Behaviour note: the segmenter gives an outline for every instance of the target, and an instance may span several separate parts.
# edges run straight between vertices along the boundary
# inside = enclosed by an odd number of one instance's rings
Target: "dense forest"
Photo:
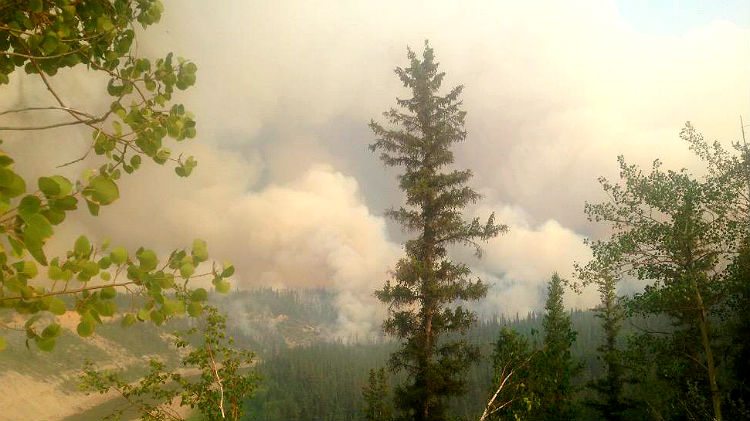
[[[368,380],[367,374],[372,367],[386,367],[388,355],[396,349],[396,343],[385,341],[378,343],[361,343],[321,342],[300,347],[283,347],[266,356],[262,356],[258,370],[264,380],[256,395],[248,403],[248,419],[273,420],[365,420],[365,401],[361,392]],[[505,327],[513,329],[532,341],[537,340],[542,327],[541,315],[531,314],[512,320],[499,319],[481,322],[467,333],[468,342],[479,345],[483,358],[467,372],[468,386],[466,395],[450,401],[450,416],[478,420],[490,395],[493,380],[491,356],[501,328]],[[573,325],[578,334],[572,349],[573,358],[585,366],[586,370],[575,381],[577,385],[582,385],[592,379],[598,378],[603,372],[602,365],[594,351],[603,339],[603,333],[593,313],[576,311],[571,314]],[[389,375],[388,389],[392,390],[400,379]],[[599,419],[590,413],[582,419]],[[626,330],[631,333],[635,328],[629,325]],[[584,390],[580,396],[587,396]]]
[[[482,265],[485,250],[523,227],[505,207],[485,206],[487,187],[461,157],[468,135],[464,87],[448,78],[430,41],[406,50],[406,64],[394,68],[396,82],[403,87],[393,105],[369,123],[368,138],[360,142],[391,187],[364,183],[362,189],[382,189],[393,202],[380,216],[361,203],[357,183],[322,166],[311,177],[284,187],[271,170],[258,171],[269,205],[257,197],[223,203],[218,212],[207,212],[196,204],[247,193],[249,182],[219,188],[198,180],[191,200],[174,200],[180,210],[166,210],[170,188],[152,192],[158,215],[180,220],[172,234],[185,246],[174,248],[163,222],[142,229],[126,216],[115,222],[123,235],[112,244],[97,234],[107,214],[140,188],[128,183],[137,176],[160,186],[154,167],[169,166],[180,180],[192,176],[204,150],[186,145],[198,135],[196,116],[181,101],[195,88],[198,65],[167,51],[153,59],[140,55],[138,40],[167,13],[160,0],[0,0],[0,87],[36,84],[1,112],[0,135],[12,139],[0,153],[0,373],[5,381],[45,387],[21,396],[25,400],[0,411],[18,419],[32,406],[51,418],[45,390],[85,402],[63,420],[240,421],[655,420],[750,420],[750,149],[741,117],[736,141],[709,142],[690,121],[675,129],[691,165],[672,170],[654,148],[650,167],[617,155],[617,177],[599,177],[599,188],[582,207],[589,226],[580,229],[587,253],[569,254],[557,246],[538,243],[560,256],[585,256],[530,280]],[[488,311],[484,302],[500,281],[543,284],[542,305],[524,315]],[[248,233],[230,218],[245,213],[270,226],[288,204],[294,219],[282,221],[279,231],[251,233],[209,255],[207,242],[192,233],[230,221],[224,229],[232,239]],[[26,145],[52,130],[69,136],[84,147],[71,161],[27,152]],[[65,83],[71,75],[106,84],[89,103]],[[330,206],[340,198],[349,211],[307,221],[317,200]],[[565,306],[589,290],[598,292],[598,303],[586,309]],[[352,239],[337,231],[315,231],[322,224],[354,226]],[[211,168],[218,174],[240,162],[218,158]],[[145,231],[153,245],[128,239],[129,232]],[[219,255],[236,253],[245,250],[236,266]],[[290,232],[305,224],[315,227],[294,236]],[[322,193],[326,183],[344,186]],[[44,112],[66,120],[47,120]],[[281,166],[292,172],[297,162]]]
[[[389,354],[396,349],[396,344],[384,338],[374,342],[331,341],[329,333],[335,312],[331,294],[323,290],[287,290],[257,289],[212,298],[219,307],[230,306],[243,311],[246,316],[241,324],[229,324],[228,333],[234,337],[238,347],[256,350],[258,360],[256,369],[262,380],[254,396],[245,403],[246,413],[243,419],[284,420],[328,419],[365,420],[365,401],[362,394],[371,368],[385,367]],[[65,391],[74,392],[80,385],[80,372],[74,371],[66,376],[63,372],[87,359],[123,366],[125,378],[136,380],[143,372],[143,368],[126,362],[124,355],[112,355],[70,333],[61,335],[61,348],[50,355],[29,352],[22,347],[22,338],[14,336],[0,363],[1,370],[20,370],[40,377],[51,376],[62,377]],[[468,372],[468,393],[450,403],[450,414],[470,419],[477,419],[490,395],[493,380],[492,355],[502,327],[510,328],[532,341],[541,341],[542,315],[531,313],[509,319],[499,318],[481,321],[467,333],[467,341],[480,346],[482,358]],[[98,335],[120,349],[123,354],[137,356],[152,355],[169,364],[178,363],[167,341],[160,336],[159,329],[146,325],[139,325],[124,330],[117,322],[100,326]],[[603,375],[603,364],[594,352],[603,339],[603,332],[593,312],[572,311],[570,315],[574,329],[578,333],[571,349],[573,358],[585,367],[574,383],[580,385]],[[103,417],[124,403],[114,401],[105,403],[64,421],[79,421]],[[629,333],[662,326],[662,323],[637,319],[625,324],[623,331]],[[166,327],[167,332],[184,328],[184,320],[176,319]],[[401,379],[388,375],[389,391]],[[268,321],[284,320],[273,326]],[[581,389],[581,397],[589,394]]]

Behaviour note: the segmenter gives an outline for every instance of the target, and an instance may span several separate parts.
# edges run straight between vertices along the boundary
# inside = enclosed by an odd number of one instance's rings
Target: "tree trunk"
[[[722,421],[721,408],[721,398],[719,392],[717,381],[717,376],[715,364],[709,333],[709,325],[706,311],[701,294],[698,288],[697,283],[694,278],[692,282],[695,290],[695,296],[696,302],[700,311],[699,326],[701,336],[701,340],[704,350],[706,361],[706,366],[708,377],[715,421]]]
[[[425,355],[424,365],[422,369],[425,375],[425,382],[423,386],[426,392],[424,401],[421,404],[422,419],[426,421],[430,419],[430,409],[434,395],[431,389],[430,380],[426,375],[432,364],[433,350],[435,339],[435,335],[433,329],[433,318],[436,307],[432,289],[433,275],[433,266],[435,258],[435,245],[432,224],[434,223],[433,206],[434,199],[431,193],[422,205],[422,209],[424,221],[423,236],[425,252],[424,257],[424,267],[426,271],[422,280],[423,309],[424,313]]]
[[[431,302],[426,312],[425,329],[426,356],[425,363],[425,367],[422,368],[426,372],[432,363],[431,359],[432,355],[433,338],[432,321],[432,315],[433,315]],[[422,412],[423,420],[429,420],[430,399],[432,396],[431,390],[430,392],[426,394],[428,399],[425,399],[422,403]],[[428,390],[430,389],[429,379],[425,375],[425,381],[424,388]]]

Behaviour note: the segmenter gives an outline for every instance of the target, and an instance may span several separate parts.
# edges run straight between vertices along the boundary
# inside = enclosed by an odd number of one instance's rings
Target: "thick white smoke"
[[[378,327],[384,308],[371,297],[401,252],[399,230],[381,217],[383,209],[401,204],[393,171],[384,170],[365,146],[373,140],[365,124],[393,105],[395,96],[407,96],[391,69],[405,63],[406,44],[418,49],[429,38],[447,75],[446,85],[465,84],[468,140],[457,149],[457,166],[475,170],[473,185],[487,197],[472,214],[485,215],[494,209],[512,232],[489,243],[482,261],[473,260],[469,251],[455,250],[455,256],[466,260],[495,285],[480,309],[487,314],[523,312],[541,307],[545,282],[554,270],[568,276],[573,261],[589,257],[581,239],[598,231],[583,218],[583,201],[600,199],[596,176],[617,177],[615,157],[620,154],[643,165],[660,156],[670,167],[691,166],[694,160],[676,135],[685,120],[691,120],[710,138],[730,140],[738,138],[737,114],[750,115],[749,28],[718,20],[680,32],[665,34],[640,33],[619,13],[616,2],[590,1],[545,4],[485,1],[453,2],[250,2],[230,0],[217,7],[209,2],[165,1],[164,22],[139,34],[139,52],[151,56],[171,51],[194,60],[199,67],[197,86],[179,96],[196,115],[199,139],[173,149],[196,156],[199,164],[193,177],[179,180],[169,169],[150,165],[122,182],[121,200],[94,219],[81,212],[52,241],[67,244],[80,232],[133,247],[146,244],[165,252],[204,237],[214,257],[235,261],[239,288],[267,285],[289,287],[327,286],[338,292],[340,336],[366,336]],[[17,159],[19,169],[31,177],[56,171],[72,177],[97,164],[95,159],[55,171],[54,166],[84,155],[90,134],[86,131],[68,129],[38,133],[3,132],[4,148]],[[53,82],[72,106],[84,108],[107,108],[106,81],[83,70],[54,76]],[[0,111],[25,105],[49,105],[49,95],[33,77],[15,75],[11,85],[0,87]],[[570,296],[569,305],[591,306],[595,296]],[[2,115],[0,126],[37,121]],[[46,115],[50,122],[62,116]]]

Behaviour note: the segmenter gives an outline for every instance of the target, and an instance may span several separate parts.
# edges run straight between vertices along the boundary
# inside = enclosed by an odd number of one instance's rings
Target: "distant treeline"
[[[246,420],[273,421],[347,421],[364,420],[364,403],[362,397],[362,387],[366,384],[368,372],[372,367],[384,367],[390,354],[396,348],[396,344],[389,342],[370,344],[348,344],[340,342],[321,342],[301,347],[278,347],[271,353],[262,355],[258,370],[263,378],[261,387],[253,398],[248,402]],[[538,341],[542,320],[540,315],[531,313],[522,318],[499,318],[479,322],[467,335],[468,342],[480,345],[483,356],[468,372],[468,391],[462,397],[452,400],[450,406],[452,415],[467,419],[478,419],[489,397],[492,386],[493,372],[491,357],[498,334],[503,326],[508,326],[534,341]],[[582,385],[602,374],[602,363],[598,360],[596,349],[604,338],[600,323],[591,311],[572,311],[571,316],[574,328],[578,333],[572,348],[573,359],[581,362],[584,369],[576,379],[577,384]],[[390,382],[393,387],[398,379],[391,376]],[[278,294],[298,295],[291,291]],[[641,320],[638,326],[642,327],[647,321]],[[632,325],[628,325],[630,330],[638,330]],[[268,298],[272,292],[267,292],[263,297]],[[582,388],[581,398],[587,393]]]

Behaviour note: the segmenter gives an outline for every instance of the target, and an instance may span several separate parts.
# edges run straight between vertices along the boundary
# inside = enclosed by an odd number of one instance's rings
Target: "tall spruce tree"
[[[572,379],[580,369],[580,365],[574,362],[571,355],[571,347],[576,337],[576,333],[573,329],[570,315],[565,309],[563,304],[564,288],[564,281],[555,273],[548,284],[548,295],[545,306],[545,314],[543,320],[544,334],[542,356],[536,362],[535,373],[538,379],[539,408],[534,419],[545,420],[571,420],[575,418],[575,408],[573,404],[573,394]]]
[[[599,399],[586,403],[600,412],[603,418],[608,421],[618,421],[624,419],[624,411],[630,407],[623,399],[623,393],[625,382],[625,369],[622,353],[618,347],[617,343],[625,313],[616,293],[617,279],[608,273],[602,275],[597,285],[601,300],[600,306],[595,309],[596,317],[600,319],[604,333],[604,343],[598,347],[599,357],[604,364],[605,375],[601,378],[592,381],[588,386],[599,394]]]
[[[362,390],[362,395],[365,405],[364,414],[367,421],[391,421],[391,407],[387,401],[388,397],[388,388],[387,377],[385,368],[379,368],[378,370],[370,369],[367,383]]]
[[[492,214],[484,224],[477,218],[466,223],[461,212],[466,206],[477,201],[481,196],[466,185],[472,175],[471,170],[455,170],[448,168],[454,161],[451,145],[465,140],[464,117],[459,98],[463,86],[457,86],[442,97],[439,93],[444,74],[439,71],[432,49],[426,41],[421,61],[412,50],[408,50],[409,67],[395,69],[396,73],[406,87],[411,90],[412,98],[396,100],[400,109],[390,109],[384,115],[392,127],[388,128],[374,121],[369,124],[378,139],[369,147],[373,152],[378,151],[385,165],[403,167],[404,171],[399,177],[400,187],[406,194],[406,206],[386,212],[407,231],[417,232],[417,237],[405,243],[406,256],[397,263],[391,279],[376,294],[381,301],[388,304],[390,314],[383,326],[385,332],[402,340],[402,347],[391,356],[390,364],[393,371],[406,370],[407,381],[396,389],[396,403],[402,418],[421,421],[445,419],[445,398],[460,394],[465,389],[463,375],[470,363],[478,358],[478,350],[461,340],[446,340],[446,333],[464,332],[476,321],[476,315],[455,302],[477,300],[486,295],[487,286],[479,280],[470,278],[471,272],[467,265],[450,261],[447,257],[447,246],[461,244],[475,247],[478,255],[482,252],[478,244],[508,229],[505,225],[496,225]]]

